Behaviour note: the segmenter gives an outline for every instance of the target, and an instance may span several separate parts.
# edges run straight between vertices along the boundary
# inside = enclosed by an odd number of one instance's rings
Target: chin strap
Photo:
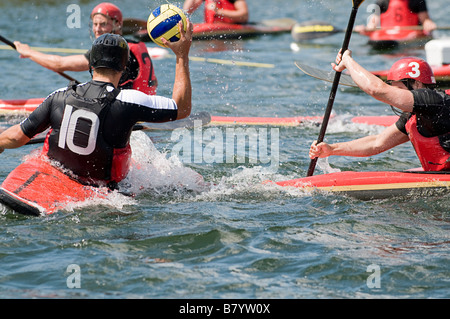
[[[405,79],[403,80],[402,81],[405,86],[406,86],[409,91],[413,91],[414,89],[412,85],[412,81],[416,82],[415,81],[417,80],[409,79]],[[399,116],[404,113],[391,105],[390,106],[394,114]]]
[[[413,88],[410,80],[407,80],[406,86],[408,90],[412,91],[413,90],[415,89]]]

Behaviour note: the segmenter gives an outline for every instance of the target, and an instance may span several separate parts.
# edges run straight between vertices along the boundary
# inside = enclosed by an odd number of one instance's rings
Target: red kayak
[[[109,190],[105,188],[97,188],[83,185],[68,176],[53,166],[46,160],[41,157],[32,157],[21,164],[10,173],[0,186],[0,202],[20,213],[35,216],[52,214],[59,210],[65,210],[70,204],[83,202],[94,198],[103,199],[108,195]]]
[[[266,20],[256,23],[241,24],[219,23],[200,23],[194,24],[193,35],[193,40],[227,39],[238,39],[262,35],[289,33],[297,22],[295,20],[288,18],[280,18],[282,19]],[[141,41],[147,42],[151,41],[146,28],[147,22],[144,20],[136,19],[132,19],[132,25],[124,28],[124,34],[130,34]]]
[[[283,33],[290,32],[293,26],[296,22],[289,19],[279,19],[280,23],[273,22],[270,24],[266,23],[252,24],[239,24],[217,23],[200,23],[194,25],[193,35],[193,39],[199,40],[216,39],[234,39],[254,36],[258,35]]]
[[[272,117],[243,117],[221,116],[211,116],[211,123],[217,125],[233,125],[237,124],[246,125],[266,125],[289,126],[297,126],[302,123],[309,122],[321,123],[323,116],[308,116],[286,117],[282,118]]]
[[[413,169],[415,170],[398,172],[390,171],[383,171],[361,172],[347,171],[313,176],[278,182],[274,184],[284,187],[292,187],[301,189],[307,192],[317,192],[345,195],[364,200],[387,198],[398,196],[403,196],[431,194],[433,192],[440,193],[446,193],[450,191],[450,172],[425,172],[420,169]],[[273,183],[271,180],[265,183]]]
[[[415,30],[414,27],[395,27],[391,28],[385,28],[375,31],[365,32],[369,39],[368,43],[375,49],[394,49],[400,47],[405,47],[413,45],[418,46],[423,46],[428,41],[433,38],[429,35],[425,34],[422,30]]]
[[[8,114],[26,112],[31,112],[36,108],[43,102],[44,98],[31,98],[29,99],[6,100],[0,100],[0,115],[4,114]]]
[[[263,125],[286,126],[297,126],[303,123],[312,123],[321,124],[323,116],[311,116],[283,117],[279,118],[275,117],[241,117],[219,116],[211,116],[211,124],[216,125]],[[391,116],[359,116],[351,118],[351,122],[357,124],[377,125],[386,127],[392,125],[398,120],[398,116],[395,115]]]
[[[207,122],[213,125],[263,125],[286,126],[297,126],[305,122],[321,123],[322,119],[322,116],[306,116],[284,117],[245,117],[223,116],[210,116],[210,121]],[[0,115],[10,114],[33,111],[45,98],[32,98],[30,99],[8,100],[0,100]],[[394,115],[392,116],[360,116],[354,117],[350,120],[354,123],[372,125],[389,126],[394,123],[399,118]],[[158,123],[153,123],[150,127],[150,123],[148,123],[149,129],[158,128]]]

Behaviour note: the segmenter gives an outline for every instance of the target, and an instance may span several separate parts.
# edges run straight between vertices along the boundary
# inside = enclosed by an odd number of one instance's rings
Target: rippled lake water
[[[363,201],[330,194],[306,194],[298,190],[284,189],[263,182],[267,180],[279,181],[305,176],[309,165],[308,148],[320,131],[317,125],[305,124],[293,127],[247,126],[207,126],[196,130],[136,132],[133,137],[135,166],[123,186],[138,194],[135,198],[118,195],[105,202],[92,202],[46,217],[21,216],[0,204],[0,298],[54,298],[251,299],[353,298],[449,298],[449,195],[370,201]],[[323,69],[329,68],[343,40],[343,33],[293,47],[290,33],[242,40],[194,42],[191,51],[192,57],[274,64],[272,68],[250,67],[192,60],[193,112],[206,111],[213,115],[283,117],[306,115],[323,115],[330,91],[330,84],[305,76],[293,63],[298,61]],[[89,31],[89,15],[96,1],[19,1],[1,0],[0,34],[11,40],[19,40],[32,46],[88,49],[91,42]],[[2,49],[0,53],[0,99],[43,97],[68,83],[64,78],[25,59],[20,59],[15,51]],[[248,0],[252,21],[289,17],[298,21],[323,20],[345,29],[351,10],[351,1],[264,1]],[[352,115],[392,115],[391,109],[355,89],[340,87],[333,107],[334,119],[330,121],[326,141],[343,141],[379,132],[381,128],[348,123]],[[342,170],[392,170],[413,168],[420,165],[410,144],[406,144],[372,158],[331,157],[328,162],[331,167]],[[268,137],[267,157],[240,154],[234,149],[216,158],[209,148],[211,140],[227,143],[227,130],[242,130],[249,138],[254,135]],[[356,60],[369,69],[386,69],[401,55],[425,56],[424,50],[419,48],[382,53],[372,51],[364,37],[354,33],[350,46]],[[159,83],[158,94],[170,96],[174,77],[174,58],[154,60]],[[8,150],[1,154],[0,181],[29,154],[41,145],[29,145],[16,150]],[[119,3],[125,16],[146,19],[151,10],[163,1],[154,1],[126,0]],[[447,1],[429,1],[430,13],[439,25],[447,25],[448,10],[441,10]],[[81,8],[81,28],[67,28],[67,7],[74,2]],[[368,3],[363,3],[358,13],[357,24],[366,23]],[[20,116],[1,117],[0,126],[5,127],[20,121]],[[181,146],[190,147],[198,157],[183,157],[177,151]],[[67,73],[81,81],[89,81],[89,73]],[[189,144],[180,144],[181,135],[191,138]],[[191,16],[194,22],[201,21],[201,11]],[[79,274],[79,281],[72,281],[74,274]]]

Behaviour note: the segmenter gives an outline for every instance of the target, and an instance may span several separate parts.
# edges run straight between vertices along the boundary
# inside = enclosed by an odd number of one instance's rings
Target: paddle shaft
[[[317,144],[323,142],[329,120],[331,113],[337,90],[341,76],[341,72],[336,72],[332,86],[328,102],[322,123],[319,135],[317,140]],[[364,0],[363,0],[357,4],[355,3],[359,1],[354,1],[351,13],[345,35],[342,47],[342,55],[348,48],[352,32],[356,17],[359,6]],[[312,159],[308,169],[307,176],[313,176],[315,168],[318,158]]]
[[[17,49],[14,43],[0,35],[0,40],[6,44],[10,46],[15,50],[17,50]],[[78,85],[80,82],[68,75],[62,72],[55,72],[57,73],[70,81],[75,81]]]

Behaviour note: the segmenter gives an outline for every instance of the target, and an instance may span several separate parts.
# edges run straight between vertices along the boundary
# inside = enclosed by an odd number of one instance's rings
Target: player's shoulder
[[[140,91],[132,89],[124,89],[122,90],[121,90],[116,99],[121,101],[125,103],[138,104],[144,105],[148,104],[151,99],[152,96],[150,96]]]
[[[122,89],[116,99],[124,103],[131,104],[153,108],[158,109],[177,109],[176,104],[173,99],[157,95],[149,95],[137,90],[131,89]]]
[[[45,102],[54,98],[62,94],[67,91],[68,87],[62,87],[64,88],[60,88],[56,90],[55,90],[46,97],[43,102]]]

